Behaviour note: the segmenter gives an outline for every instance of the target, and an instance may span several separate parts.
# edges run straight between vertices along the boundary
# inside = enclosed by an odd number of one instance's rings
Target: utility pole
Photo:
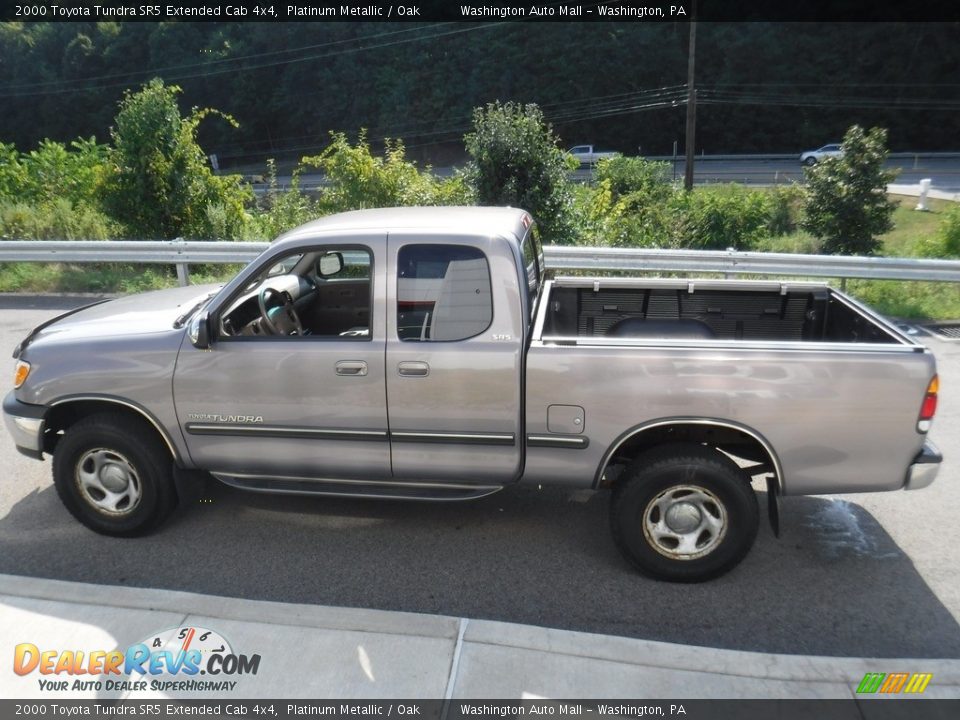
[[[687,84],[688,88],[687,105],[685,149],[686,150],[684,188],[688,191],[692,190],[694,175],[696,106],[695,69],[696,39],[696,0],[693,0],[691,14],[688,55],[688,71]]]

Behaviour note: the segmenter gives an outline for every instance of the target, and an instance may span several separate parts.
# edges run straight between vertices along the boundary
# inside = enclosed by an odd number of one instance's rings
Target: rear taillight
[[[932,420],[936,411],[939,386],[938,376],[936,374],[928,384],[922,405],[918,421],[917,428],[918,432],[926,433],[930,429]]]

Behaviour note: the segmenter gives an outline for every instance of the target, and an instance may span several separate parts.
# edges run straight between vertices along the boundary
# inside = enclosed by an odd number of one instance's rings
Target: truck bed
[[[915,345],[889,323],[849,298],[822,283],[780,283],[745,281],[712,281],[609,279],[585,281],[579,278],[560,278],[551,284],[542,332],[543,338],[578,339],[801,342]]]
[[[781,487],[784,495],[891,490],[904,486],[905,472],[923,446],[924,435],[915,429],[926,387],[936,371],[930,352],[872,311],[824,284],[744,281],[558,278],[546,284],[527,358],[526,409],[527,433],[571,449],[561,456],[549,447],[529,448],[523,478],[529,482],[576,482],[584,473],[604,466],[607,451],[624,434],[651,427],[704,423],[761,438],[778,457]],[[563,421],[578,416],[578,425]]]

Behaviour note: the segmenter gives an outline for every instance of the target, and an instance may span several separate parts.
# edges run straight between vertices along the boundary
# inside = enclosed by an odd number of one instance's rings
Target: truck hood
[[[175,331],[174,322],[223,286],[218,284],[212,284],[154,291],[123,297],[91,305],[65,313],[37,327],[17,348],[14,353],[15,358],[30,344],[43,341],[55,342]]]

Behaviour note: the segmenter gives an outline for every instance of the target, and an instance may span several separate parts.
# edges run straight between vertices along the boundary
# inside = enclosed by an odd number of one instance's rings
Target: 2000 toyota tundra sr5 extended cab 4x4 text
[[[779,496],[909,489],[932,483],[942,458],[925,438],[935,409],[937,384],[933,355],[876,314],[823,284],[705,280],[560,278],[546,281],[533,219],[521,210],[493,208],[408,208],[353,212],[324,218],[287,233],[223,288],[190,287],[121,298],[68,313],[35,329],[17,348],[16,390],[4,400],[5,419],[19,449],[36,458],[52,453],[55,485],[65,505],[80,521],[98,532],[127,536],[154,529],[203,470],[233,487],[266,492],[447,500],[477,498],[516,482],[612,489],[611,524],[617,546],[636,567],[654,577],[694,582],[731,569],[749,551],[759,526],[758,500],[750,480],[766,480],[771,519],[776,529]]]

